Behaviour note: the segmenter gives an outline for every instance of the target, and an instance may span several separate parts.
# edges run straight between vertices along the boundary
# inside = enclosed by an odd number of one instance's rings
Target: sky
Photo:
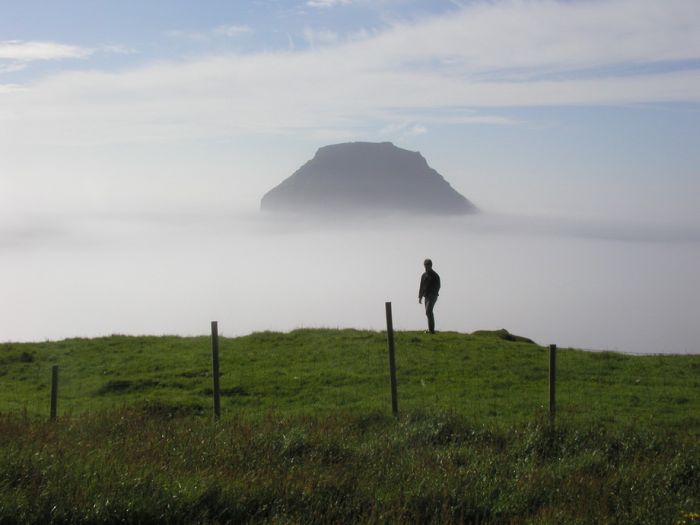
[[[297,169],[323,145],[348,141],[387,141],[418,152],[456,188],[486,212],[690,226],[700,224],[700,3],[696,0],[337,0],[201,1],[0,0],[0,209],[4,215],[43,213],[116,213],[256,209],[263,194]]]
[[[31,340],[116,333],[204,333],[215,318],[227,335],[304,326],[383,327],[383,301],[395,301],[395,327],[415,330],[425,323],[414,289],[425,257],[432,257],[445,283],[438,308],[439,330],[511,329],[541,343],[635,352],[698,352],[700,300],[700,0],[271,0],[267,1],[163,0],[0,0],[0,293],[10,300],[0,301],[0,340]],[[319,147],[346,141],[388,141],[421,155],[483,213],[453,220],[404,220],[379,224],[370,218],[340,224],[278,221],[258,212],[261,197],[313,157]],[[357,282],[351,276],[364,271],[371,277]]]

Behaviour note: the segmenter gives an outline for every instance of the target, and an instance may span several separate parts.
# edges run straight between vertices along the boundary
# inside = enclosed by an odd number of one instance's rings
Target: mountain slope
[[[315,156],[279,185],[271,190],[261,200],[262,211],[279,211],[305,213],[332,212],[336,213],[381,212],[406,212],[426,214],[464,214],[477,212],[476,207],[462,195],[453,189],[447,181],[435,170],[431,168],[422,154],[399,148],[390,143],[355,142],[332,145],[320,148]]]

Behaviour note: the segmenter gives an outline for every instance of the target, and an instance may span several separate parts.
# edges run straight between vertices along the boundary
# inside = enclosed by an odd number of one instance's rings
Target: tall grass
[[[49,423],[15,416],[0,417],[0,523],[485,523],[674,523],[700,508],[700,445],[688,434],[601,425],[552,427],[536,420],[504,430],[482,426],[452,412],[408,412],[397,420],[380,413],[315,417],[274,414],[252,420],[237,418],[213,424],[208,418],[154,416],[152,412],[130,409]]]

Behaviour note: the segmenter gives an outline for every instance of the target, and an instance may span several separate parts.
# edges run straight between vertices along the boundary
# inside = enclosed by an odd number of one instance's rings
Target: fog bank
[[[421,219],[367,217],[361,220],[299,218],[255,213],[197,213],[144,215],[35,215],[3,220],[0,230],[1,285],[6,299],[0,306],[0,340],[28,341],[114,334],[207,334],[210,320],[218,320],[223,335],[232,336],[263,330],[289,330],[300,327],[346,327],[384,329],[384,301],[393,301],[394,325],[399,330],[424,330],[425,318],[416,296],[423,258],[431,257],[444,285],[435,310],[438,331],[468,331],[503,328],[545,344],[638,353],[700,353],[700,298],[700,228],[692,226],[635,225],[484,214],[465,217]]]

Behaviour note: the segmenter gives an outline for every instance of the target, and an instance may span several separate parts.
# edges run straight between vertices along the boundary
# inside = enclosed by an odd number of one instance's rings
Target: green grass
[[[211,358],[209,337],[111,337],[94,339],[72,339],[50,343],[0,344],[0,412],[48,414],[51,365],[59,365],[59,414],[79,414],[146,404],[153,408],[195,414],[211,411]],[[313,415],[391,410],[385,334],[370,331],[309,329],[283,333],[264,332],[238,338],[220,338],[222,409],[224,417],[264,415],[271,411]],[[508,341],[502,332],[442,333],[435,336],[412,332],[397,332],[396,339],[399,410],[446,409],[480,422],[506,425],[531,421],[548,411],[548,349],[523,341]],[[584,422],[601,420],[663,428],[674,427],[700,432],[700,356],[637,356],[558,349],[557,404],[559,419]]]
[[[353,330],[298,330],[287,334],[267,332],[220,340],[223,418],[216,423],[211,417],[210,341],[208,337],[113,337],[0,346],[0,523],[433,523],[696,523],[700,504],[700,356],[635,356],[564,349],[558,350],[557,426],[548,423],[548,349],[500,332],[422,334],[408,331],[395,334],[400,417],[392,418],[385,334]],[[47,422],[51,366],[59,365],[59,419]]]
[[[477,425],[455,414],[431,411],[404,414],[397,420],[380,412],[362,415],[267,417],[253,420],[231,418],[216,424],[209,418],[163,416],[133,409],[65,419],[52,424],[27,418],[0,416],[0,523],[527,523],[615,523],[628,524],[693,523],[691,515],[700,505],[700,445],[692,436],[630,428],[614,430],[604,425],[551,427],[536,421],[502,430]]]

